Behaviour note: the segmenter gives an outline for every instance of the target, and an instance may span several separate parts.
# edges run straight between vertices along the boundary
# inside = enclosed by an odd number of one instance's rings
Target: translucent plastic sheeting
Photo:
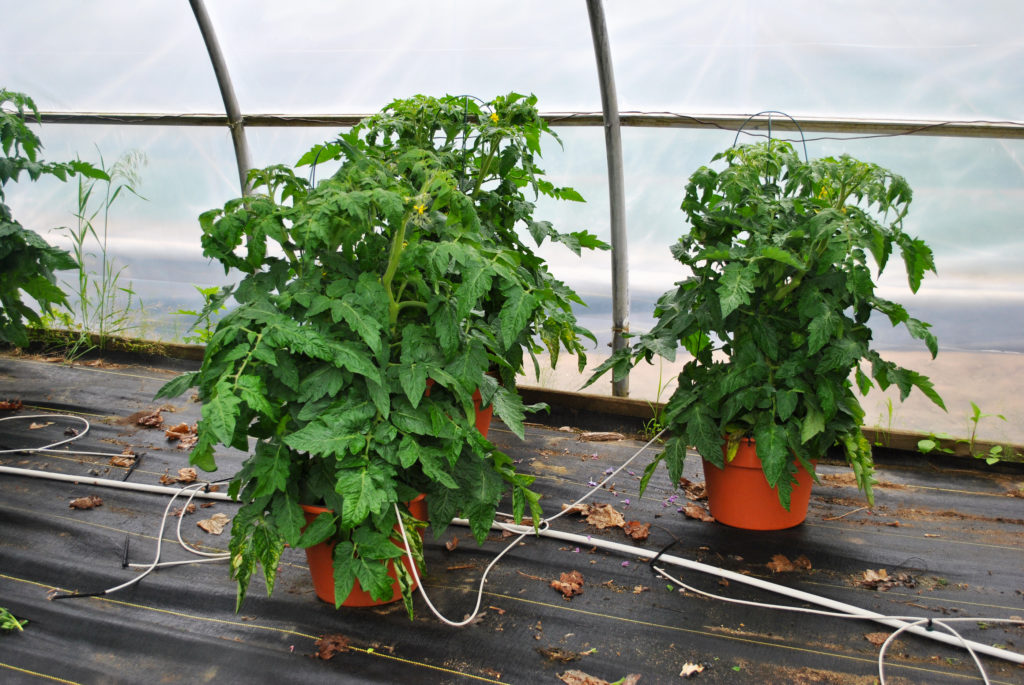
[[[1010,0],[916,2],[871,0],[850,4],[804,0],[708,2],[639,0],[605,3],[620,104],[623,110],[750,113],[773,107],[801,115],[982,120],[1018,119],[1024,99],[1018,76],[1024,45],[1018,28],[1024,24],[1024,4]],[[390,99],[416,92],[486,93],[513,90],[536,92],[548,109],[600,110],[595,62],[584,3],[529,0],[427,2],[308,0],[297,4],[263,0],[208,0],[207,5],[225,54],[243,112],[324,113],[373,111]],[[4,85],[34,94],[44,109],[88,111],[221,112],[222,106],[209,62],[191,11],[185,2],[97,0],[30,3],[0,0],[6,35],[0,50]]]

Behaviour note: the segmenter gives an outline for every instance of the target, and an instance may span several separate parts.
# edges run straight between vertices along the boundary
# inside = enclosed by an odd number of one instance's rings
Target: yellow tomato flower
[[[414,205],[413,209],[420,214],[424,214],[426,210],[427,209],[425,204],[417,204],[419,205]]]
[[[490,116],[490,120],[494,123],[496,123],[499,121],[499,117],[496,113],[492,113]]]

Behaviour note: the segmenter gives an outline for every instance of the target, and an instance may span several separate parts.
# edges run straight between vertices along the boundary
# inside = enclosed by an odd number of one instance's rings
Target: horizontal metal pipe
[[[777,117],[772,120],[772,130],[796,131],[796,123],[805,131],[837,134],[891,136],[908,135],[979,138],[1024,139],[1024,122],[1008,121],[896,120],[856,118],[796,117],[795,123]],[[40,112],[43,123],[64,124],[116,125],[214,126],[229,126],[229,119],[222,114],[60,112]],[[667,112],[620,112],[620,125],[634,127],[711,129],[736,131],[750,115],[734,114],[690,114]],[[241,118],[246,127],[351,127],[369,114],[250,114]],[[547,112],[540,115],[554,127],[603,127],[602,112]],[[743,129],[755,131],[768,124],[768,116],[753,118]]]

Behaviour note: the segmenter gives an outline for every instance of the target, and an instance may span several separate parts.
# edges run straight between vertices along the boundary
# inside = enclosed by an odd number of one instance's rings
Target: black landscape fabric
[[[868,509],[840,464],[822,464],[807,521],[795,529],[768,533],[747,532],[702,519],[700,459],[689,458],[685,474],[691,487],[675,490],[660,470],[643,498],[636,495],[640,476],[652,453],[644,453],[589,500],[618,512],[627,525],[602,528],[576,513],[559,518],[554,528],[584,536],[580,543],[529,536],[500,561],[487,579],[478,618],[463,629],[443,625],[417,595],[413,622],[400,604],[339,611],[315,598],[301,550],[286,550],[272,597],[257,579],[238,613],[226,562],[165,567],[124,590],[101,596],[57,599],[62,594],[103,592],[141,573],[122,564],[152,562],[168,496],[0,473],[0,605],[27,622],[23,631],[0,632],[0,682],[144,683],[317,683],[321,682],[500,683],[614,682],[636,673],[642,683],[679,683],[687,672],[702,683],[868,683],[876,677],[878,646],[892,630],[876,623],[788,613],[733,604],[689,592],[652,573],[648,562],[664,547],[672,554],[890,615],[1007,617],[1024,615],[1024,501],[1013,495],[1023,482],[1020,472],[995,473],[911,459],[880,468],[876,507]],[[157,389],[189,363],[161,359],[66,365],[40,357],[0,356],[0,401],[21,402],[21,409],[0,411],[0,423],[0,450],[21,449],[63,440],[85,423],[57,415],[65,413],[88,420],[90,429],[61,454],[0,453],[0,466],[174,487],[188,454],[165,436],[169,427],[196,422],[201,407],[186,396],[164,406],[151,400]],[[490,437],[525,472],[535,474],[547,514],[578,498],[643,446],[633,438],[597,440],[569,427],[530,425],[524,442],[495,422]],[[496,530],[481,548],[466,529],[452,526],[439,537],[427,531],[425,587],[437,608],[457,622],[473,611],[482,571],[509,540]],[[887,652],[886,675],[899,683],[959,683],[977,676],[966,652],[905,634]],[[182,538],[205,552],[225,551],[230,527],[215,535],[196,525],[219,514],[230,518],[238,505],[226,501],[194,500],[195,512],[183,513]],[[735,582],[679,569],[685,583],[728,598],[793,605],[794,601]],[[973,622],[959,625],[970,639],[1022,651],[1024,629]],[[992,682],[1023,683],[1024,669],[1005,661],[982,657]],[[195,558],[179,548],[173,516],[162,537],[163,560]],[[605,551],[592,543],[603,539],[643,548],[642,555]],[[228,478],[244,455],[224,453],[222,471],[198,477]],[[163,419],[157,427],[138,422],[154,415]],[[110,462],[127,449],[135,460]]]

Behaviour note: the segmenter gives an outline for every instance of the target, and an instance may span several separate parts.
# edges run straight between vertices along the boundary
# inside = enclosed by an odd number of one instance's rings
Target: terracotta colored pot
[[[721,469],[703,459],[703,463],[710,514],[719,522],[734,527],[753,530],[775,530],[793,527],[803,522],[807,514],[813,478],[806,470],[798,466],[797,482],[792,489],[789,512],[779,503],[777,490],[769,486],[756,453],[755,442],[749,439],[742,439],[736,457]]]
[[[334,544],[325,542],[305,549],[307,560],[313,582],[314,589],[318,598],[332,605],[335,605],[335,590],[333,572],[333,554]],[[383,600],[376,600],[366,591],[361,588],[357,579],[349,596],[342,602],[342,606],[355,607],[375,606],[398,601],[402,598],[401,591],[394,565],[394,560],[389,560],[388,565],[388,574],[393,580],[391,597]],[[409,509],[413,516],[421,520],[427,520],[427,508],[424,494],[408,503]],[[308,525],[321,513],[331,511],[323,507],[306,505],[301,505]],[[411,564],[406,555],[400,559],[411,572]],[[405,551],[404,545],[396,545]],[[413,590],[418,586],[414,583]]]
[[[487,437],[493,414],[493,405],[489,405],[485,408],[481,409],[482,396],[479,390],[475,390],[472,398],[476,412],[475,419],[475,425],[478,431],[485,437]],[[431,388],[434,383],[433,379],[428,378],[426,390],[424,394],[426,397],[430,395]]]

